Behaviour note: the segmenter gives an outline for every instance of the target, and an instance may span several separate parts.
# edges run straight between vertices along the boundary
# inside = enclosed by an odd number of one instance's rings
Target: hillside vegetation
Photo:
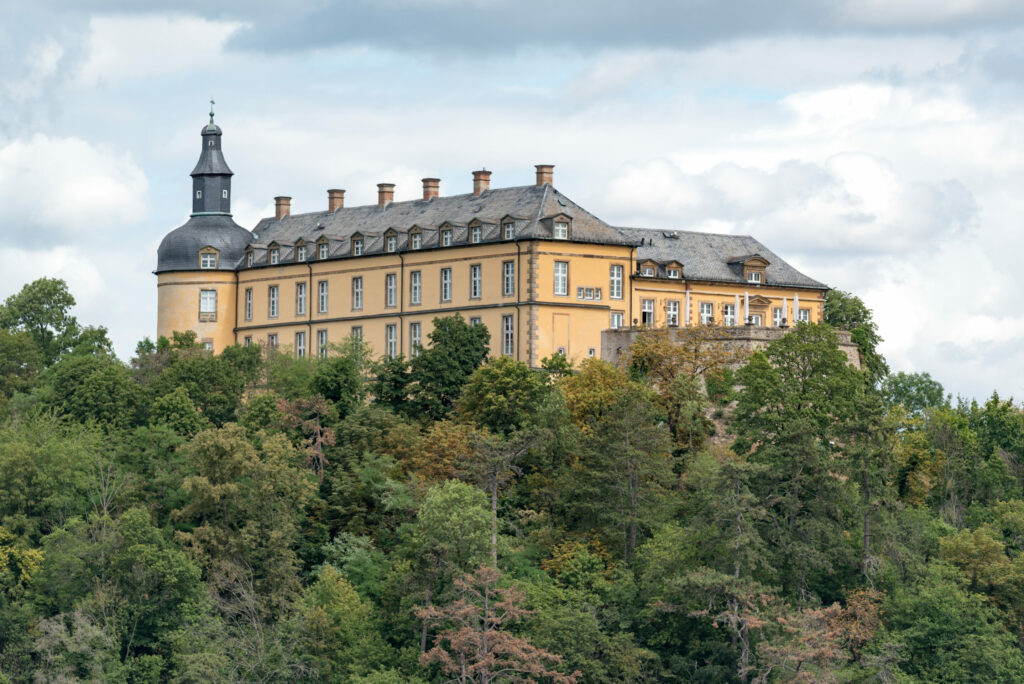
[[[335,682],[349,684],[551,682],[1020,682],[1024,677],[1024,416],[1013,400],[951,401],[927,374],[889,374],[869,310],[853,295],[830,293],[827,320],[854,333],[865,371],[847,365],[829,325],[804,325],[739,365],[700,328],[642,334],[620,368],[592,359],[575,368],[556,355],[537,371],[506,357],[487,356],[488,331],[455,317],[437,319],[427,347],[412,359],[379,359],[353,339],[332,349],[327,359],[294,359],[288,351],[234,346],[215,356],[200,349],[191,334],[140,343],[129,365],[116,359],[104,329],[82,326],[70,315],[73,299],[61,280],[34,281],[0,307],[0,682]]]

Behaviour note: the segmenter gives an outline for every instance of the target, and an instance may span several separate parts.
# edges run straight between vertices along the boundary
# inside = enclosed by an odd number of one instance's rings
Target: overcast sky
[[[164,234],[188,219],[191,171],[200,151],[199,134],[213,95],[233,178],[235,219],[246,228],[273,211],[273,195],[292,195],[294,213],[326,208],[326,188],[345,187],[349,205],[375,202],[376,182],[395,182],[397,200],[418,197],[423,176],[440,176],[442,194],[469,192],[474,168],[491,168],[495,187],[533,183],[533,164],[554,163],[556,187],[612,224],[752,234],[811,277],[860,295],[875,312],[893,370],[928,371],[955,395],[1024,397],[1024,3],[1014,0],[639,0],[629,3],[587,0],[414,0],[172,2],[56,0],[48,3],[0,2],[0,300],[41,275],[65,278],[77,300],[80,321],[108,327],[119,357],[129,359],[138,339],[155,334],[156,248]]]

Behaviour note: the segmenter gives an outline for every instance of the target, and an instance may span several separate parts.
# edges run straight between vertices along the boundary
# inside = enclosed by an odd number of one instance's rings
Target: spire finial
[[[210,126],[214,125],[214,106],[215,102],[213,98],[211,96],[210,105],[211,103],[210,116]]]

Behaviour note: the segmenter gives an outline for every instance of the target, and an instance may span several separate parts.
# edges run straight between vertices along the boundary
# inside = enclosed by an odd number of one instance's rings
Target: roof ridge
[[[635,230],[657,232],[680,232],[698,235],[709,235],[727,237],[745,238],[756,239],[751,234],[738,234],[703,231],[687,229],[651,228],[635,226],[611,226],[618,230]]]

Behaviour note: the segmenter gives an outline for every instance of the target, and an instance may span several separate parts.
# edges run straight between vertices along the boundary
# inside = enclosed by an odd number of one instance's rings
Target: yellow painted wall
[[[234,328],[235,320],[235,275],[232,271],[161,272],[158,276],[158,336],[171,337],[173,333],[194,330],[200,343],[211,343],[214,351],[219,352],[235,342]],[[200,322],[200,294],[201,290],[215,290],[217,294],[217,304],[216,321]]]
[[[793,314],[794,294],[799,298],[799,308],[808,310],[811,323],[823,322],[823,292],[819,290],[774,287],[769,285],[710,283],[634,277],[633,282],[633,318],[639,323],[642,319],[642,300],[654,300],[655,327],[665,326],[667,322],[667,305],[669,301],[679,302],[680,325],[695,325],[700,323],[700,303],[712,303],[715,324],[721,325],[724,321],[724,305],[735,305],[736,295],[740,295],[737,316],[742,324],[745,293],[752,300],[759,297],[771,300],[762,313],[762,325],[772,326],[773,308],[785,308],[785,316],[791,326],[796,321]],[[689,319],[686,318],[686,291],[690,291],[690,304]],[[752,305],[751,312],[757,313]]]

